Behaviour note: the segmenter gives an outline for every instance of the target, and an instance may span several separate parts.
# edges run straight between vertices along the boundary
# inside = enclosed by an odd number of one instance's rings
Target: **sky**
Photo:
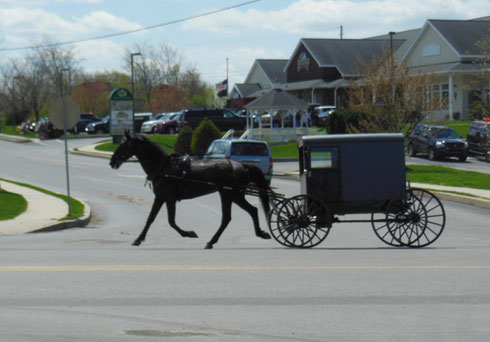
[[[195,67],[205,82],[213,84],[223,81],[228,75],[230,87],[237,82],[242,84],[256,59],[289,59],[301,38],[339,38],[341,25],[344,38],[362,38],[423,27],[427,19],[451,19],[466,20],[490,15],[490,0],[156,0],[0,0],[0,65],[10,59],[25,55],[29,50],[14,50],[32,46],[48,37],[55,42],[67,42],[84,41],[70,45],[81,60],[80,66],[87,72],[110,71],[126,71],[124,62],[129,52],[138,44],[146,44],[156,47],[160,44],[168,44],[183,57],[185,67]],[[111,37],[106,36],[129,31],[136,31]]]

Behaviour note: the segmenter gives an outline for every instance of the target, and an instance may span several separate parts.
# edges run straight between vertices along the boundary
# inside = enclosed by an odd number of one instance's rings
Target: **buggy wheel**
[[[387,244],[391,246],[398,247],[403,246],[392,234],[389,228],[387,218],[386,219],[387,214],[383,212],[384,213],[372,213],[371,220],[372,227],[374,231],[378,238]]]
[[[386,214],[386,220],[388,228],[392,235],[401,245],[411,247],[418,248],[427,246],[436,241],[443,231],[445,224],[445,212],[442,204],[437,197],[428,191],[420,189],[409,189],[400,200],[391,201]]]
[[[328,208],[321,202],[307,195],[299,195],[285,200],[280,207],[276,210],[271,211],[269,218],[269,228],[272,235],[279,243],[287,247],[306,248],[310,248],[317,245],[325,239],[329,232],[331,227],[331,217]]]

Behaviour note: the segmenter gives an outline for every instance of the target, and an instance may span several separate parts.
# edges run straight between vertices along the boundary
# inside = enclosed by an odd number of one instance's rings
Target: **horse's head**
[[[115,152],[113,154],[110,161],[110,165],[113,169],[117,169],[132,156],[135,155],[135,139],[130,135],[129,131],[125,131],[125,136],[123,140],[119,145]]]

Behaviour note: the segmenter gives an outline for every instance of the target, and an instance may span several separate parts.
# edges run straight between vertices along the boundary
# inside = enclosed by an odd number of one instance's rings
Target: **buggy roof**
[[[348,143],[358,142],[356,143],[366,142],[397,141],[404,140],[404,135],[401,133],[372,133],[368,134],[340,134],[324,135],[304,136],[300,139],[299,143],[299,147],[306,145],[314,144],[331,143],[339,143],[350,142]]]

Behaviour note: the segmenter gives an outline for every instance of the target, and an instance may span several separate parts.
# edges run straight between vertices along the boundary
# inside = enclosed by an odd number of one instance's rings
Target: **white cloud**
[[[94,37],[107,34],[140,29],[140,25],[125,20],[103,11],[96,11],[80,18],[63,18],[56,14],[40,9],[18,8],[13,8],[9,9],[0,9],[0,18],[2,18],[2,29],[0,41],[10,44],[6,47],[15,47],[31,45],[45,36],[55,37],[57,41],[68,41]]]
[[[487,0],[413,0],[409,3],[405,0],[371,0],[365,1],[339,0],[298,0],[287,7],[274,11],[264,12],[255,9],[241,10],[236,9],[197,19],[183,24],[184,30],[205,30],[218,34],[237,34],[253,31],[267,31],[288,33],[306,37],[329,36],[334,33],[337,38],[340,25],[344,26],[349,34],[350,38],[358,38],[393,30],[408,29],[421,27],[426,19],[436,19],[440,18],[463,19],[473,18],[487,14],[489,9]]]

